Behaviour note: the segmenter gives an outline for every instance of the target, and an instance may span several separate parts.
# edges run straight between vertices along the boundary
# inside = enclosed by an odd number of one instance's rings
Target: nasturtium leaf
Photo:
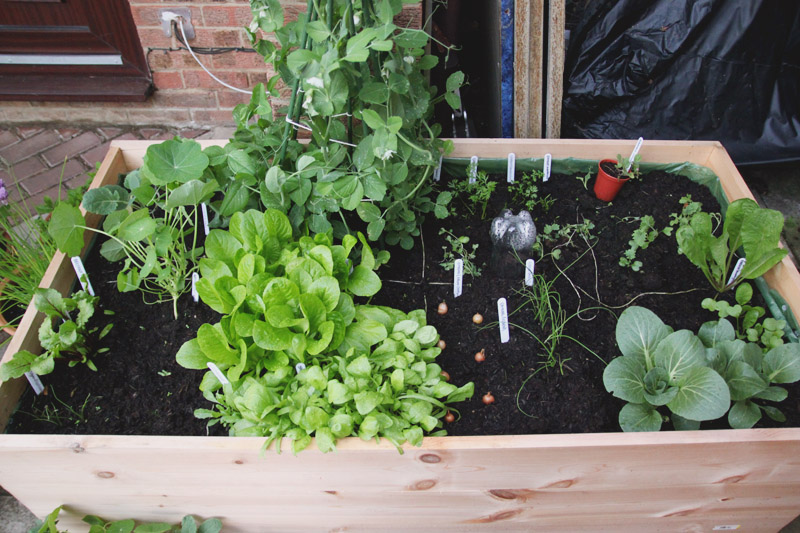
[[[723,378],[709,367],[693,366],[682,373],[678,385],[679,391],[675,398],[667,404],[670,410],[679,415],[690,420],[703,421],[716,419],[722,417],[728,410],[730,406],[730,391]]]
[[[140,241],[150,236],[155,232],[157,225],[156,221],[151,218],[147,209],[143,208],[133,212],[122,222],[117,230],[117,237],[121,240],[131,242],[135,242]]]
[[[53,238],[56,244],[61,251],[70,256],[79,256],[84,245],[83,237],[85,221],[81,213],[79,208],[71,206],[65,202],[59,202],[54,209],[48,227],[48,232]]]
[[[173,190],[168,197],[167,205],[167,209],[172,209],[181,206],[197,206],[201,203],[208,200],[218,188],[215,181],[204,182],[200,180],[190,180]]]
[[[639,432],[656,431],[660,430],[662,422],[662,417],[652,406],[645,404],[641,404],[627,403],[621,410],[619,416],[619,423],[622,430],[626,432]]]
[[[203,152],[198,142],[191,140],[179,140],[173,139],[149,147],[143,159],[145,173],[155,185],[166,185],[177,182],[184,183],[194,179],[199,179],[208,166],[209,160]]]
[[[102,187],[87,190],[83,197],[82,204],[87,211],[98,214],[105,215],[124,209],[128,206],[130,199],[130,194],[124,187],[117,185],[107,185]]]

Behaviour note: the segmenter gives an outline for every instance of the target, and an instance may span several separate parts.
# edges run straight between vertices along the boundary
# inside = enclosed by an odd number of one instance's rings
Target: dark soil
[[[604,172],[610,176],[615,178],[619,178],[621,173],[620,169],[615,166],[617,165],[607,162],[601,162],[600,166]]]
[[[688,193],[707,210],[719,209],[709,191],[685,179],[662,173],[653,173],[625,185],[614,203],[607,204],[594,198],[591,180],[587,188],[573,176],[555,175],[547,184],[540,184],[540,193],[558,198],[547,213],[535,209],[532,214],[540,233],[546,224],[593,221],[598,239],[591,249],[580,237],[562,247],[560,260],[537,260],[536,271],[558,291],[567,322],[551,360],[555,365],[548,369],[541,345],[530,334],[544,340],[551,331],[536,323],[520,292],[524,270],[520,265],[517,278],[496,277],[490,265],[492,247],[489,236],[490,219],[508,206],[516,213],[521,207],[511,198],[504,181],[497,186],[487,210],[487,220],[449,218],[443,226],[479,245],[476,262],[484,270],[480,278],[465,277],[463,296],[452,298],[452,272],[439,267],[446,242],[438,233],[441,221],[431,220],[423,226],[424,251],[418,243],[412,251],[392,250],[391,262],[379,270],[384,289],[371,301],[408,311],[422,307],[448,345],[437,361],[458,385],[473,380],[476,394],[473,399],[457,406],[460,416],[446,428],[451,435],[472,435],[619,431],[617,415],[623,404],[605,391],[602,381],[603,364],[619,354],[614,337],[616,318],[631,303],[651,308],[671,327],[697,330],[703,322],[716,318],[699,306],[703,298],[713,295],[700,271],[676,251],[675,238],[661,235],[636,257],[644,263],[640,273],[617,265],[639,223],[626,218],[652,214],[658,229],[669,226],[670,214],[681,211],[680,198]],[[65,365],[43,379],[49,394],[37,398],[28,390],[9,430],[18,433],[206,435],[205,421],[194,418],[193,409],[211,407],[198,390],[203,372],[186,370],[176,365],[175,354],[183,342],[193,337],[201,323],[217,321],[216,313],[184,296],[179,303],[180,318],[174,321],[171,303],[145,305],[139,292],[120,294],[116,288],[117,265],[100,258],[97,245],[85,263],[101,302],[94,321],[99,328],[110,319],[116,326],[100,344],[111,350],[95,359],[99,372]],[[505,296],[510,311],[523,307],[511,316],[511,339],[500,345],[497,326],[497,299]],[[789,419],[786,426],[800,426],[800,387],[789,386],[789,398],[779,406]],[[435,310],[439,302],[447,301],[450,311],[441,317]],[[472,323],[473,314],[481,312],[485,321],[480,328]],[[485,406],[480,398],[491,391],[496,401]],[[485,348],[486,360],[478,364],[473,354]],[[702,427],[727,428],[725,419]],[[210,434],[224,434],[225,430],[216,425]],[[454,206],[463,214],[467,209],[454,200]],[[763,419],[759,426],[777,425]]]

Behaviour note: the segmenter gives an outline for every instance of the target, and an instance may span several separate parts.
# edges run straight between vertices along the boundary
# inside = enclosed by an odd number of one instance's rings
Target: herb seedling
[[[701,304],[703,308],[716,313],[720,319],[730,318],[735,319],[736,338],[760,344],[764,352],[784,344],[784,330],[787,322],[769,317],[760,320],[766,314],[763,307],[749,305],[753,295],[753,288],[749,283],[743,282],[736,288],[735,295],[736,304],[730,305],[726,300],[715,300],[711,298],[704,299]]]
[[[485,219],[489,201],[493,192],[497,186],[497,182],[489,178],[488,174],[484,171],[478,171],[474,182],[470,183],[469,180],[452,180],[449,185],[452,190],[454,195],[460,200],[471,216],[475,216],[479,211],[481,219]]]
[[[641,161],[641,155],[636,154],[632,161],[628,158],[622,156],[618,153],[617,158],[617,163],[615,167],[618,171],[617,177],[621,179],[627,178],[634,180],[638,179],[640,176],[639,166]]]
[[[593,174],[590,170],[583,176],[579,176],[581,175],[576,176],[576,179],[580,181],[583,186],[585,190],[588,190],[588,183],[591,178],[592,178]]]
[[[639,227],[633,231],[631,238],[628,243],[628,247],[620,258],[619,263],[620,266],[627,267],[636,272],[640,272],[643,266],[641,261],[636,258],[637,252],[648,248],[651,243],[655,241],[659,234],[672,235],[673,227],[666,227],[659,231],[655,226],[655,221],[653,217],[649,215],[640,217],[628,217],[623,220],[630,221],[639,221]]]
[[[450,231],[445,228],[440,228],[439,234],[444,236],[450,246],[443,246],[443,260],[439,264],[447,271],[453,270],[456,259],[462,258],[464,273],[472,276],[473,278],[480,277],[482,270],[475,262],[478,244],[474,243],[471,247],[468,247],[469,241],[469,237],[465,236],[458,237]]]
[[[534,170],[529,173],[523,173],[520,179],[509,185],[509,190],[512,195],[513,200],[518,204],[524,205],[526,210],[532,213],[537,212],[537,206],[541,207],[541,211],[548,212],[556,200],[549,195],[540,196],[537,182],[541,182],[543,178],[543,171]]]

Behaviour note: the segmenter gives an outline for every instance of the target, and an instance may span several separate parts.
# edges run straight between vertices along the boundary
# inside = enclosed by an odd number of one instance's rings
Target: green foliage
[[[618,171],[618,178],[638,179],[640,176],[639,166],[641,161],[641,155],[637,154],[632,161],[628,158],[622,156],[618,153],[617,158],[617,162],[615,166]]]
[[[720,319],[729,318],[735,319],[736,338],[760,344],[765,352],[784,343],[784,330],[787,322],[769,317],[763,319],[766,310],[762,307],[749,305],[753,295],[752,286],[746,281],[737,286],[735,293],[736,304],[730,305],[726,300],[715,300],[711,298],[705,298],[702,302],[702,307],[718,314]]]
[[[98,328],[88,328],[88,322],[94,313],[97,298],[82,290],[75,293],[69,298],[64,298],[55,289],[36,289],[33,300],[37,310],[44,313],[46,317],[39,330],[39,340],[44,352],[37,356],[26,350],[22,350],[13,355],[12,359],[0,367],[0,381],[5,381],[11,378],[17,378],[30,371],[38,375],[50,374],[54,369],[56,359],[66,359],[70,367],[82,362],[93,370],[97,369],[89,357],[94,353],[91,340]],[[96,336],[98,340],[103,338],[110,329],[110,324]],[[95,353],[101,353],[107,350],[101,349]]]
[[[513,199],[516,204],[523,205],[525,209],[532,213],[538,213],[537,206],[541,207],[542,212],[547,213],[556,200],[549,195],[545,195],[540,197],[537,182],[541,181],[543,177],[543,171],[534,170],[529,173],[524,173],[508,187]]]
[[[424,51],[430,37],[421,30],[398,28],[392,18],[403,6],[399,0],[352,2],[309,2],[309,14],[286,23],[281,4],[273,0],[250,0],[254,20],[248,31],[255,49],[265,57],[275,75],[265,85],[256,86],[250,103],[237,106],[233,112],[238,126],[230,148],[215,150],[211,168],[218,177],[232,176],[231,159],[234,154],[245,163],[247,176],[258,176],[258,183],[236,191],[243,204],[254,196],[266,207],[284,211],[298,232],[325,233],[335,226],[339,235],[346,231],[344,212],[355,211],[368,226],[368,238],[411,249],[425,215],[446,216],[448,196],[440,195],[434,200],[430,177],[442,153],[449,153],[453,143],[439,140],[440,126],[430,123],[435,103],[445,100],[452,106],[461,104],[456,90],[464,83],[463,73],[455,72],[446,81],[445,93],[440,95],[427,83],[426,74],[439,60]],[[280,80],[293,91],[286,121],[273,119],[269,98],[277,95]],[[297,143],[293,129],[301,129],[311,136],[307,146]],[[261,36],[266,33],[273,35],[279,46]]]
[[[685,195],[678,200],[682,207],[680,213],[671,213],[669,225],[673,227],[677,226],[679,228],[688,225],[694,215],[702,211],[702,202],[693,201],[691,195]],[[711,216],[716,218],[717,214],[712,214]]]
[[[734,201],[729,205],[720,237],[714,237],[712,226],[712,217],[707,213],[701,212],[694,214],[689,225],[679,228],[676,233],[679,249],[688,259],[700,269],[717,292],[726,291],[746,279],[753,279],[763,274],[783,259],[788,252],[779,246],[780,233],[783,227],[783,217],[780,212],[759,207],[753,200],[745,198]],[[729,284],[728,278],[737,250],[742,247],[746,264],[738,277]]]
[[[442,227],[439,231],[439,235],[444,235],[450,246],[443,246],[443,260],[439,264],[447,271],[453,270],[456,259],[461,258],[463,261],[464,274],[479,278],[483,270],[475,264],[476,253],[478,247],[478,243],[473,243],[471,248],[467,246],[469,242],[469,237],[465,236],[458,237],[448,230]]]
[[[497,182],[490,179],[485,171],[478,171],[474,173],[474,179],[465,179],[453,180],[449,183],[449,187],[471,216],[476,216],[479,211],[481,220],[486,218],[486,212],[491,195],[497,186]],[[471,166],[467,172],[468,176],[473,174],[473,170]]]
[[[593,176],[593,172],[589,171],[591,172],[587,172],[584,176],[576,176],[576,178],[580,181],[583,186],[585,190],[588,190],[588,183]]]
[[[649,215],[645,215],[641,217],[633,217],[633,220],[638,220],[640,223],[639,227],[633,231],[631,238],[628,243],[628,248],[624,251],[623,255],[619,260],[619,265],[625,267],[631,268],[634,272],[640,272],[643,266],[641,261],[636,259],[636,255],[639,250],[647,249],[652,242],[662,233],[665,235],[671,235],[673,227],[666,227],[659,231],[655,226],[655,221],[653,217]]]
[[[218,182],[206,175],[209,160],[196,141],[176,139],[148,147],[142,168],[127,174],[123,185],[109,185],[88,191],[82,200],[86,211],[106,216],[102,230],[87,227],[79,208],[65,204],[56,205],[48,228],[60,250],[70,255],[79,255],[83,245],[83,232],[87,229],[109,237],[101,248],[101,254],[110,261],[124,261],[117,278],[118,289],[122,292],[137,290],[155,297],[155,302],[172,301],[174,315],[177,319],[177,299],[189,288],[186,280],[195,269],[194,262],[203,250],[197,244],[200,227],[199,204],[210,199],[219,188]]]
[[[537,236],[537,241],[534,245],[534,250],[538,250],[541,256],[543,255],[545,245],[550,245],[553,259],[558,260],[561,256],[561,248],[575,245],[575,240],[579,238],[587,242],[591,242],[597,238],[592,232],[595,227],[594,223],[587,219],[580,223],[570,224],[564,224],[554,223],[545,225],[542,230]]]
[[[675,429],[697,429],[702,421],[718,419],[728,412],[728,421],[732,428],[751,428],[761,417],[762,411],[775,420],[784,418],[777,408],[756,401],[781,401],[787,397],[786,390],[773,384],[791,383],[800,380],[800,344],[784,344],[771,349],[765,354],[758,345],[737,339],[733,326],[725,319],[704,323],[696,335],[688,330],[674,331],[649,310],[633,306],[623,312],[617,324],[616,337],[622,356],[615,359],[606,367],[603,378],[606,389],[627,402],[620,413],[619,421],[623,431],[658,431],[665,418],[657,409],[665,405],[671,412]]]
[[[377,261],[361,233],[360,263],[354,264],[356,238],[347,234],[341,244],[334,245],[329,233],[293,240],[290,220],[277,209],[262,213],[252,211],[233,215],[229,231],[213,230],[206,241],[206,257],[200,261],[201,280],[196,285],[202,301],[224,315],[219,323],[201,325],[196,338],[185,343],[176,355],[179,364],[190,369],[204,369],[213,362],[231,383],[222,386],[212,372],[207,372],[200,387],[206,398],[217,404],[216,410],[197,409],[196,415],[227,426],[234,435],[267,436],[267,445],[288,436],[295,452],[306,447],[316,435],[318,447],[326,452],[334,448],[336,439],[353,434],[367,439],[382,435],[399,447],[405,440],[419,445],[423,430],[432,431],[447,410],[443,402],[454,402],[471,395],[472,387],[458,389],[440,380],[440,368],[431,361],[439,354],[437,330],[425,324],[423,311],[405,314],[395,309],[354,304],[354,297],[370,297],[380,289],[381,283],[374,270]],[[306,369],[295,373],[298,362]]]
[[[89,525],[88,533],[219,533],[222,529],[222,522],[216,518],[209,519],[198,524],[193,516],[187,515],[182,519],[181,523],[176,525],[163,522],[156,522],[138,523],[132,519],[128,519],[112,521],[107,521],[95,515],[85,515],[82,520]],[[58,517],[63,506],[59,506],[50,513],[42,523],[33,527],[29,533],[68,533],[57,528]]]

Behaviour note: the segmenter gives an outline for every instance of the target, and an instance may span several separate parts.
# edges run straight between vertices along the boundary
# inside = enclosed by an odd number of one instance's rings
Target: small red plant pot
[[[597,198],[606,202],[611,202],[616,196],[624,183],[630,178],[618,178],[605,171],[603,167],[606,164],[613,167],[617,164],[617,160],[607,159],[599,161],[598,168],[598,172],[594,187],[594,192]]]

